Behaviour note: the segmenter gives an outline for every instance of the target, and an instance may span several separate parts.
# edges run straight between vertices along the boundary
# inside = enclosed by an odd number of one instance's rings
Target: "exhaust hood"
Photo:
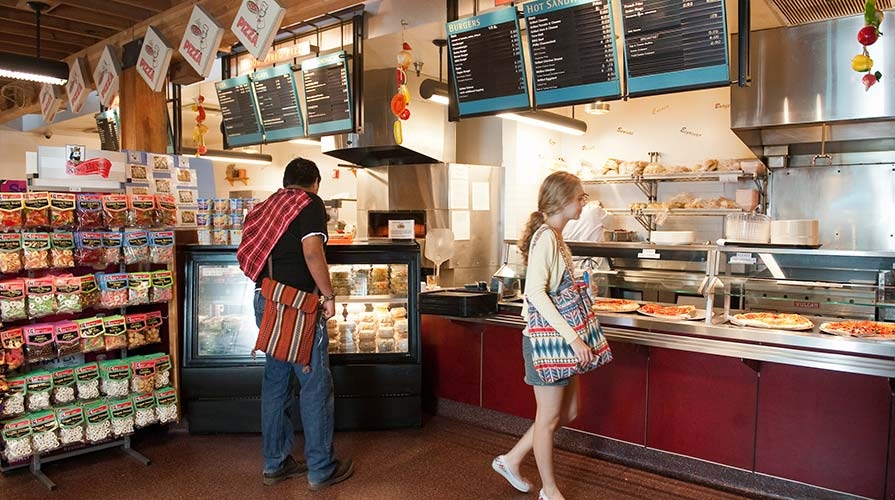
[[[731,86],[731,129],[758,157],[817,154],[821,152],[834,153],[895,152],[895,99],[892,92],[892,80],[883,80],[866,90],[861,81],[863,74],[851,69],[852,56],[861,53],[861,46],[856,39],[857,32],[864,24],[862,15],[797,26],[757,31],[751,34],[750,50],[752,83],[746,87]],[[895,75],[895,31],[895,12],[888,10],[880,31],[887,34],[867,49],[874,60],[874,71],[879,71],[891,78]]]
[[[394,124],[398,119],[391,112],[390,102],[397,89],[394,68],[365,71],[364,76],[362,102],[363,120],[358,132],[324,137],[321,141],[321,149],[323,153],[363,167],[451,162],[455,161],[455,125],[447,121],[447,108],[418,97],[420,78],[415,78],[410,71],[407,75],[407,86],[411,93],[410,116],[408,120],[400,120],[403,139],[399,144],[395,139]]]

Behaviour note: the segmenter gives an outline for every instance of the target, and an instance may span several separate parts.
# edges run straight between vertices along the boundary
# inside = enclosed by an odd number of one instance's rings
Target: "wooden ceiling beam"
[[[54,17],[50,15],[43,15],[41,18],[41,33],[49,31],[51,32],[56,31],[73,34],[86,36],[98,40],[104,39],[115,34],[115,30],[104,28],[87,26],[73,21]],[[24,11],[12,8],[0,6],[0,19],[11,21],[18,24],[29,26],[33,33],[35,30],[35,16]]]
[[[3,52],[16,54],[29,57],[36,57],[34,46],[27,43],[19,41],[16,37],[4,34],[0,34],[0,42],[3,46]],[[44,48],[42,46],[41,54],[42,60],[48,60],[63,61],[70,51],[60,51]]]
[[[41,57],[51,58],[48,51],[57,52],[63,52],[64,54],[59,60],[63,60],[74,51],[78,51],[79,47],[71,44],[51,41],[47,40],[42,37],[41,42]],[[5,43],[9,43],[22,46],[29,47],[30,51],[29,55],[36,56],[36,38],[30,36],[15,35],[4,32],[0,34],[0,42]]]
[[[91,11],[79,9],[70,5],[60,5],[52,8],[45,13],[42,18],[54,17],[84,24],[86,29],[97,28],[110,29],[113,33],[111,36],[132,26],[134,21]]]
[[[162,12],[170,8],[174,5],[171,0],[111,0],[116,3],[131,7],[138,7],[152,10],[158,13]]]
[[[116,16],[136,22],[141,21],[147,18],[158,14],[158,12],[146,8],[124,5],[106,0],[62,0],[60,4],[75,6],[80,9],[87,10],[106,15]]]
[[[55,42],[73,46],[72,49],[75,50],[98,43],[96,39],[87,36],[55,31],[42,30],[40,34],[41,44],[45,42]],[[3,33],[24,37],[36,41],[36,30],[32,27],[16,23],[7,23],[3,29]]]

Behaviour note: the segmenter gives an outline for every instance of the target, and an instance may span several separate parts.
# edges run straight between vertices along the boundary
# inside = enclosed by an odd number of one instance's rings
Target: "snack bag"
[[[81,276],[81,305],[82,309],[86,309],[96,307],[100,304],[100,292],[94,275],[92,273],[87,275]]]
[[[114,437],[118,437],[133,434],[135,422],[134,417],[134,403],[128,396],[124,399],[118,400],[110,402],[109,406],[111,427],[111,432]]]
[[[105,346],[103,334],[104,332],[104,326],[102,318],[93,317],[95,318],[78,319],[74,321],[78,325],[81,342],[81,348],[82,352],[88,352],[101,351],[105,350]]]
[[[50,234],[50,241],[51,245],[50,254],[50,266],[57,269],[74,267],[75,263],[74,259],[75,245],[75,240],[74,233],[70,232],[55,232]]]
[[[27,301],[28,314],[29,318],[35,319],[54,314],[56,312],[55,295],[55,279],[49,276],[44,278],[25,279],[25,285]]]
[[[135,420],[135,427],[140,428],[156,423],[158,420],[156,413],[156,401],[154,391],[148,393],[134,394],[132,398],[134,404]]]
[[[112,398],[123,397],[127,396],[129,392],[130,367],[126,360],[115,359],[100,362],[100,371],[102,376],[100,388],[103,395]]]
[[[78,264],[84,266],[97,266],[103,263],[103,233],[95,232],[79,232],[75,234],[76,246],[77,246],[75,258]]]
[[[103,210],[103,217],[105,226],[110,229],[119,229],[127,226],[128,196],[123,194],[107,194],[102,196]]]
[[[85,411],[86,426],[85,431],[87,442],[92,443],[97,443],[108,439],[111,435],[111,426],[109,408],[108,403],[100,400],[86,406]]]
[[[100,396],[99,385],[100,377],[99,366],[97,362],[90,362],[75,368],[75,381],[78,400],[87,401],[95,399]]]
[[[166,387],[160,389],[155,393],[157,405],[156,412],[159,423],[164,424],[176,421],[178,420],[178,406],[176,390],[172,387]]]
[[[147,344],[145,333],[146,331],[146,314],[139,313],[137,314],[129,314],[125,316],[126,327],[127,345],[129,349],[137,348]]]
[[[31,414],[30,425],[32,432],[31,436],[34,453],[41,454],[60,448],[61,445],[58,434],[58,424],[54,411],[43,411]]]
[[[171,301],[173,298],[173,273],[169,270],[160,270],[152,273],[151,281],[152,285],[150,296],[150,302],[155,303],[161,303]]]
[[[155,219],[155,195],[140,195],[134,194],[129,197],[128,222],[128,227],[147,228],[152,227]]]
[[[76,205],[76,195],[73,193],[50,193],[50,227],[53,229],[74,229],[76,221],[75,213]]]
[[[20,233],[4,233],[0,235],[0,273],[7,274],[19,274],[23,269],[23,260],[22,239]]]
[[[124,261],[126,265],[150,263],[150,251],[148,233],[145,231],[127,231],[124,235]]]
[[[128,305],[131,306],[146,304],[150,303],[150,291],[152,283],[153,273],[143,272],[138,272],[134,273],[128,273]]]
[[[84,428],[85,422],[84,409],[79,406],[68,406],[56,409],[56,417],[59,427],[60,443],[64,446],[85,442]]]
[[[16,370],[23,365],[25,360],[23,348],[24,344],[24,336],[21,328],[13,328],[0,331],[0,347],[3,348],[6,367],[7,371],[12,371]]]
[[[125,273],[108,274],[104,273],[95,274],[98,282],[100,293],[100,307],[107,309],[112,309],[124,307],[128,305],[129,296],[128,285],[128,275]]]
[[[152,311],[146,313],[146,323],[145,338],[147,343],[161,343],[161,329],[163,322],[161,311]]]
[[[52,373],[53,384],[52,401],[54,405],[62,405],[72,403],[76,399],[75,382],[75,372],[73,367],[64,367],[54,370]]]
[[[121,257],[123,240],[123,234],[119,232],[102,232],[103,252],[103,256],[101,260],[101,264],[112,265],[117,264],[121,261]]]
[[[21,279],[8,280],[0,283],[0,319],[4,322],[10,322],[27,319],[25,280]]]
[[[43,229],[50,227],[49,212],[49,194],[46,192],[29,192],[24,194],[24,220],[23,229]]]
[[[159,231],[150,233],[150,242],[151,262],[154,264],[170,264],[174,262],[174,235],[173,231]]]
[[[55,278],[54,282],[56,295],[56,310],[58,313],[75,314],[82,311],[81,294],[81,277],[65,276],[60,276]]]
[[[26,399],[28,411],[35,411],[51,408],[51,398],[53,386],[52,379],[52,374],[43,370],[40,370],[29,373],[26,377]]]
[[[164,228],[170,228],[176,226],[177,222],[177,210],[176,201],[173,195],[156,195],[156,226]]]
[[[120,349],[127,348],[126,326],[125,317],[117,314],[112,316],[107,316],[103,318],[104,330],[104,336],[105,350],[110,351]]]
[[[49,323],[26,325],[22,329],[25,340],[28,362],[35,363],[56,358],[55,331],[53,324]]]
[[[4,192],[0,194],[0,231],[20,231],[23,227],[23,223],[24,197],[23,193]]]
[[[101,229],[104,227],[103,216],[102,194],[77,194],[76,209],[77,226],[81,231]]]
[[[4,454],[8,462],[18,462],[30,458],[33,454],[33,450],[31,440],[31,433],[30,420],[26,417],[22,417],[5,422],[2,429],[3,440],[5,445]]]
[[[25,413],[26,383],[26,376],[20,376],[7,379],[8,387],[7,399],[0,414],[0,417],[4,418],[21,415]]]
[[[24,257],[24,269],[31,270],[46,269],[50,267],[50,252],[51,242],[49,233],[26,232],[22,234],[22,242]]]

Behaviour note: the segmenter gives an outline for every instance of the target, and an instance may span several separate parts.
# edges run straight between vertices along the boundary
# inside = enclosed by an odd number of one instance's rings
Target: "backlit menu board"
[[[529,109],[530,106],[516,7],[507,7],[477,16],[447,23],[448,45],[451,70],[460,116],[466,117],[490,114],[497,112]]]
[[[315,136],[354,131],[354,116],[346,52],[340,51],[304,61],[302,63],[303,82],[308,116],[308,136]]]
[[[101,149],[107,151],[120,151],[120,146],[119,121],[117,107],[103,112],[96,113],[94,116],[101,143]]]
[[[536,0],[523,4],[529,42],[529,50],[533,76],[534,98],[536,106],[572,104],[600,99],[620,97],[621,93],[614,38],[613,20],[609,0],[575,0],[560,2],[553,0]]]
[[[274,142],[303,137],[305,133],[295,83],[294,74],[290,65],[286,64],[256,71],[251,77],[265,142]]]
[[[729,64],[724,0],[621,0],[625,41],[626,78],[629,95],[641,95],[678,90],[685,90],[729,85]]]
[[[258,144],[262,142],[263,136],[255,102],[255,98],[252,88],[252,84],[247,74],[214,83],[221,108],[226,141],[227,146],[242,146]]]

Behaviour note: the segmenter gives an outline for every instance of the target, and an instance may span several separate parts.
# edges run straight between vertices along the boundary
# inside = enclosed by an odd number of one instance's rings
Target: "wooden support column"
[[[167,112],[165,93],[152,91],[135,69],[131,67],[123,70],[120,79],[120,110],[119,117],[121,128],[121,149],[137,150],[162,154],[167,152],[168,137],[166,116]]]

